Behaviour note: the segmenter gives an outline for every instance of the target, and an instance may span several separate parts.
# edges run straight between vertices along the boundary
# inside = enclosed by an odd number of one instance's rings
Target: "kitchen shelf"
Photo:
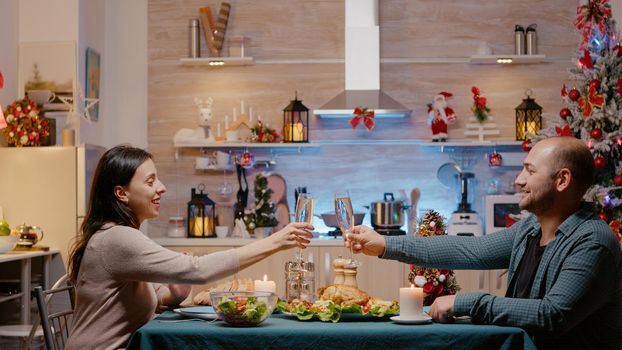
[[[183,65],[196,66],[207,66],[215,68],[218,67],[236,66],[240,66],[253,65],[254,63],[253,57],[206,57],[204,58],[182,58],[179,60]]]
[[[210,149],[214,148],[223,149],[229,148],[268,149],[272,150],[277,149],[298,149],[298,153],[304,148],[310,149],[313,148],[318,148],[321,146],[317,143],[255,143],[233,142],[204,142],[188,143],[174,142],[175,152],[175,160],[179,159],[179,148],[193,148]]]
[[[320,145],[316,143],[255,143],[233,142],[203,142],[189,143],[175,142],[173,147],[180,148],[316,148]]]
[[[495,54],[493,55],[475,55],[470,57],[469,63],[474,64],[531,64],[540,63],[545,61],[546,57],[545,55],[509,55]],[[500,62],[500,60],[508,60],[504,62]]]

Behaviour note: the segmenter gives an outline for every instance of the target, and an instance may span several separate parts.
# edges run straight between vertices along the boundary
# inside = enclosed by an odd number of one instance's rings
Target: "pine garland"
[[[422,287],[425,295],[424,300],[424,305],[428,306],[432,304],[436,297],[447,295],[454,295],[461,289],[457,282],[453,271],[446,269],[427,268],[413,265],[411,265],[408,278],[410,282],[414,284],[418,287]],[[417,236],[427,237],[431,236],[446,235],[445,226],[443,217],[436,211],[430,210],[419,220],[417,232]]]

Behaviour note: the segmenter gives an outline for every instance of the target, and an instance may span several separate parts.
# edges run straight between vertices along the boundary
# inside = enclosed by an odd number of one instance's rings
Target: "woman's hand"
[[[308,223],[300,222],[295,222],[287,225],[282,229],[274,233],[266,239],[272,240],[278,247],[278,249],[287,249],[295,247],[305,248],[310,243],[310,239],[314,236],[311,232],[314,228],[314,226]]]
[[[385,246],[385,238],[372,229],[366,226],[361,225],[352,227],[352,233],[347,233],[345,241],[345,246],[349,248],[351,245],[353,253],[363,253],[367,255],[380,257],[384,254]]]
[[[239,259],[239,269],[243,269],[265,258],[278,251],[288,249],[295,247],[305,248],[310,242],[310,240],[313,236],[311,232],[314,228],[311,224],[299,222],[289,224],[282,229],[265,238],[243,246],[236,248]]]

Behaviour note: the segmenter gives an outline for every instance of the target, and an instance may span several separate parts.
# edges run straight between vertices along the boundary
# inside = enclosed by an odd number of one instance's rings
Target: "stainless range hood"
[[[323,118],[337,118],[350,117],[356,107],[373,109],[377,118],[388,117],[410,117],[411,111],[387,94],[380,90],[380,65],[378,13],[378,0],[345,0],[345,90],[318,109],[314,110],[314,114]]]

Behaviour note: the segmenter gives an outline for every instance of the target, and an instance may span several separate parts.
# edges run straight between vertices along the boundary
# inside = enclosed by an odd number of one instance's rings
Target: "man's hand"
[[[445,296],[437,297],[431,306],[429,311],[429,315],[431,316],[434,321],[442,323],[449,323],[454,321],[454,307],[455,295],[449,295]]]
[[[384,253],[386,241],[385,243],[385,237],[379,234],[369,227],[360,225],[352,228],[352,233],[346,234],[345,244],[348,249],[351,245],[353,253],[363,253],[367,255],[381,257]]]

